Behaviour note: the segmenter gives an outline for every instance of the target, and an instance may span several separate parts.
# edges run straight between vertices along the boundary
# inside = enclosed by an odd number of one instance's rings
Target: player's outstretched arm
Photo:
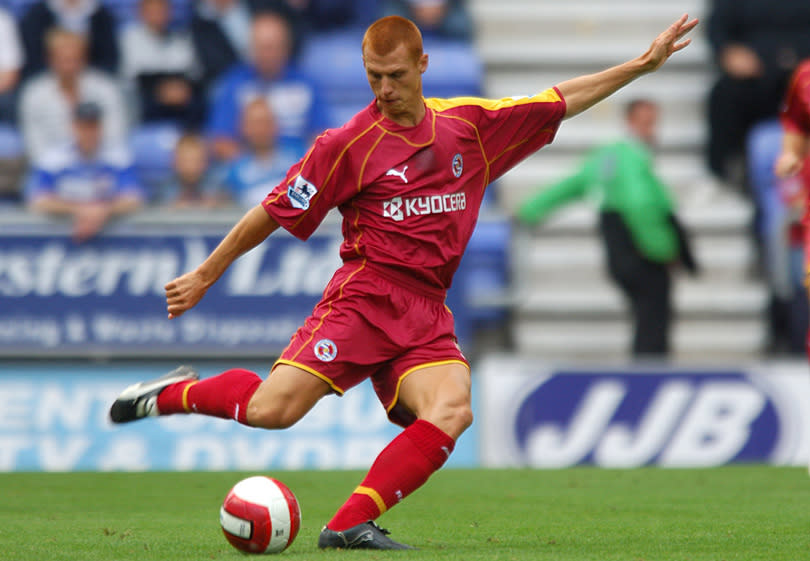
[[[557,86],[566,102],[567,109],[565,117],[569,118],[582,112],[611,95],[621,88],[642,75],[653,72],[662,66],[672,54],[690,45],[691,39],[680,40],[698,24],[698,19],[688,20],[689,15],[685,14],[655,38],[645,54],[636,58],[598,73],[583,76],[563,82]]]
[[[175,279],[165,285],[168,315],[169,319],[178,317],[196,305],[202,298],[210,286],[212,286],[238,257],[258,245],[280,226],[269,216],[262,206],[258,205],[246,213],[202,264],[194,270]]]

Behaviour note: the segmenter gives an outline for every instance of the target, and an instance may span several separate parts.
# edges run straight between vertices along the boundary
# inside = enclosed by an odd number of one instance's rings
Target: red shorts
[[[338,395],[370,377],[376,393],[392,421],[406,427],[416,419],[413,413],[397,403],[401,381],[412,372],[421,368],[449,363],[462,363],[469,369],[469,365],[457,344],[453,316],[444,303],[444,292],[415,284],[408,286],[408,278],[399,273],[370,264],[365,259],[348,262],[335,273],[311,315],[292,337],[290,343],[276,363],[296,366],[326,381]]]

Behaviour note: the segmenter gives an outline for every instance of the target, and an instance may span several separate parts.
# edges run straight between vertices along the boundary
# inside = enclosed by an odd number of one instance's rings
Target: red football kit
[[[810,139],[810,61],[805,61],[798,66],[794,73],[786,96],[785,103],[780,117],[784,130],[802,135]],[[804,236],[805,270],[810,273],[810,158],[806,158],[800,174],[800,178],[802,185],[802,191],[801,196],[804,202],[804,211],[802,221]]]
[[[411,372],[422,367],[455,362],[469,366],[456,342],[452,315],[443,300],[474,229],[486,186],[526,157],[552,140],[567,109],[556,87],[531,97],[488,100],[475,98],[425,99],[426,115],[418,125],[406,128],[384,117],[373,102],[341,128],[326,131],[261,204],[269,215],[297,238],[307,239],[333,207],[343,215],[341,256],[345,264],[337,270],[312,314],[294,335],[278,362],[299,367],[326,381],[338,395],[370,376],[378,395],[392,420],[407,427],[414,419],[413,414],[396,406],[400,382]]]

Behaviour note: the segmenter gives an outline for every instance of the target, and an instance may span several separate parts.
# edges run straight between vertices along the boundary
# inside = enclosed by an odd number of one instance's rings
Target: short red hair
[[[413,22],[405,18],[393,15],[382,18],[371,24],[365,33],[362,43],[362,50],[365,54],[367,48],[379,56],[385,56],[397,49],[399,45],[404,44],[414,60],[418,60],[423,55],[423,45],[421,32]]]

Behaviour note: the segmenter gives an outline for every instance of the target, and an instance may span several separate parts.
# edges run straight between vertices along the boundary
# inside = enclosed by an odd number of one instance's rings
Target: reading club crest
[[[324,362],[330,362],[335,359],[338,351],[335,343],[329,339],[322,339],[314,344],[314,353],[318,359]]]
[[[453,157],[452,164],[453,175],[457,178],[461,176],[463,171],[463,159],[460,153],[458,153]]]

